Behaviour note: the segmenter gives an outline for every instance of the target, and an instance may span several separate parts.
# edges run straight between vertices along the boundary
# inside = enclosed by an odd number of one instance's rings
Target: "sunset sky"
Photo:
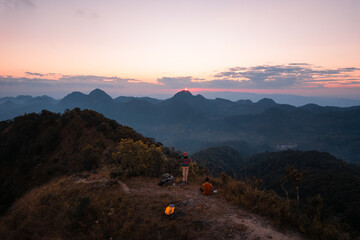
[[[194,92],[213,91],[231,91],[263,93],[279,93],[312,96],[340,97],[360,99],[360,0],[180,0],[70,0],[0,0],[0,97],[24,94],[61,97],[72,91],[88,92],[99,87],[115,97],[122,95],[138,95],[171,94],[179,89],[188,88]]]

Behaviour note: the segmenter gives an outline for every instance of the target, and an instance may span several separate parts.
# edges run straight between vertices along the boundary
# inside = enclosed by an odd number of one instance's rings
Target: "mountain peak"
[[[277,103],[273,100],[269,98],[264,98],[260,100],[256,103],[258,104],[265,105],[273,105]]]
[[[70,103],[74,102],[85,101],[86,97],[86,95],[80,92],[76,91],[73,92],[65,96],[61,101],[61,102],[66,103]]]
[[[106,92],[102,90],[97,88],[97,89],[94,90],[89,93],[89,96],[94,98],[107,100],[109,99],[113,100],[112,99]]]
[[[188,90],[186,89],[184,90],[183,90],[179,92],[178,92],[172,97],[175,98],[184,98],[193,97],[192,93]]]
[[[176,93],[170,100],[180,101],[185,102],[202,101],[206,100],[203,96],[199,94],[195,96],[189,91],[189,90],[185,89],[181,91]]]
[[[97,95],[97,96],[101,95],[105,96],[103,95],[109,96],[106,92],[98,88],[96,89],[95,89],[89,93],[89,96],[93,95]]]

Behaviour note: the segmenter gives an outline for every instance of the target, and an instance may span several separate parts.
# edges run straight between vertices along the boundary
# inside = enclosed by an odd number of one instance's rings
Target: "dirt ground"
[[[163,186],[157,186],[157,180],[149,178],[130,178],[123,182],[119,181],[120,186],[126,195],[137,197],[135,199],[150,199],[159,205],[160,203],[175,204],[175,215],[173,221],[164,215],[159,220],[164,222],[164,224],[181,224],[183,231],[187,231],[196,232],[191,238],[198,239],[243,239],[258,240],[265,239],[288,240],[286,239],[298,240],[307,239],[294,232],[275,229],[267,220],[259,216],[255,215],[228,202],[217,195],[205,196],[200,193],[198,184]]]

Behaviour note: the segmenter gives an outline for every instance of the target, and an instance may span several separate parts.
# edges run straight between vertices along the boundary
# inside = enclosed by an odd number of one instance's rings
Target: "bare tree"
[[[299,184],[302,180],[306,172],[300,171],[298,169],[288,166],[286,170],[286,173],[285,177],[283,177],[281,185],[287,196],[287,199],[289,199],[288,193],[285,188],[283,184],[287,181],[289,181],[295,186],[297,194],[297,205],[299,205],[300,198],[299,189]]]

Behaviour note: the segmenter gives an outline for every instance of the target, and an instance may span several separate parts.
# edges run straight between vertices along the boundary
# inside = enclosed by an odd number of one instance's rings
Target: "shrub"
[[[189,178],[190,178],[192,182],[203,182],[204,180],[204,176],[207,175],[208,172],[207,169],[204,168],[198,165],[195,161],[191,161],[189,167]],[[181,172],[182,174],[182,169]]]
[[[227,185],[231,180],[231,177],[224,172],[221,172],[220,175],[221,180],[223,185]]]
[[[244,208],[264,216],[270,217],[275,222],[281,225],[286,225],[294,227],[311,237],[311,238],[327,240],[334,239],[343,239],[341,240],[355,239],[355,235],[352,239],[345,229],[349,229],[339,222],[327,222],[327,220],[322,218],[323,198],[319,195],[308,199],[308,201],[299,207],[297,200],[288,200],[281,198],[275,191],[270,191],[258,190],[256,186],[254,187],[253,181],[244,182],[240,181],[231,181],[231,178],[225,174],[221,174],[221,178],[223,183],[220,192],[226,199]]]
[[[127,177],[138,176],[143,175],[141,176],[157,177],[162,174],[163,170],[164,164],[167,160],[162,152],[162,148],[158,147],[154,144],[145,144],[142,140],[136,141],[129,139],[122,139],[116,148],[116,151],[112,155],[112,160],[115,165],[112,172],[112,176],[123,176]]]
[[[82,152],[83,164],[85,170],[90,170],[98,167],[99,162],[98,162],[100,157],[102,153],[102,149],[95,147],[89,144],[84,148],[82,149],[81,154]]]

